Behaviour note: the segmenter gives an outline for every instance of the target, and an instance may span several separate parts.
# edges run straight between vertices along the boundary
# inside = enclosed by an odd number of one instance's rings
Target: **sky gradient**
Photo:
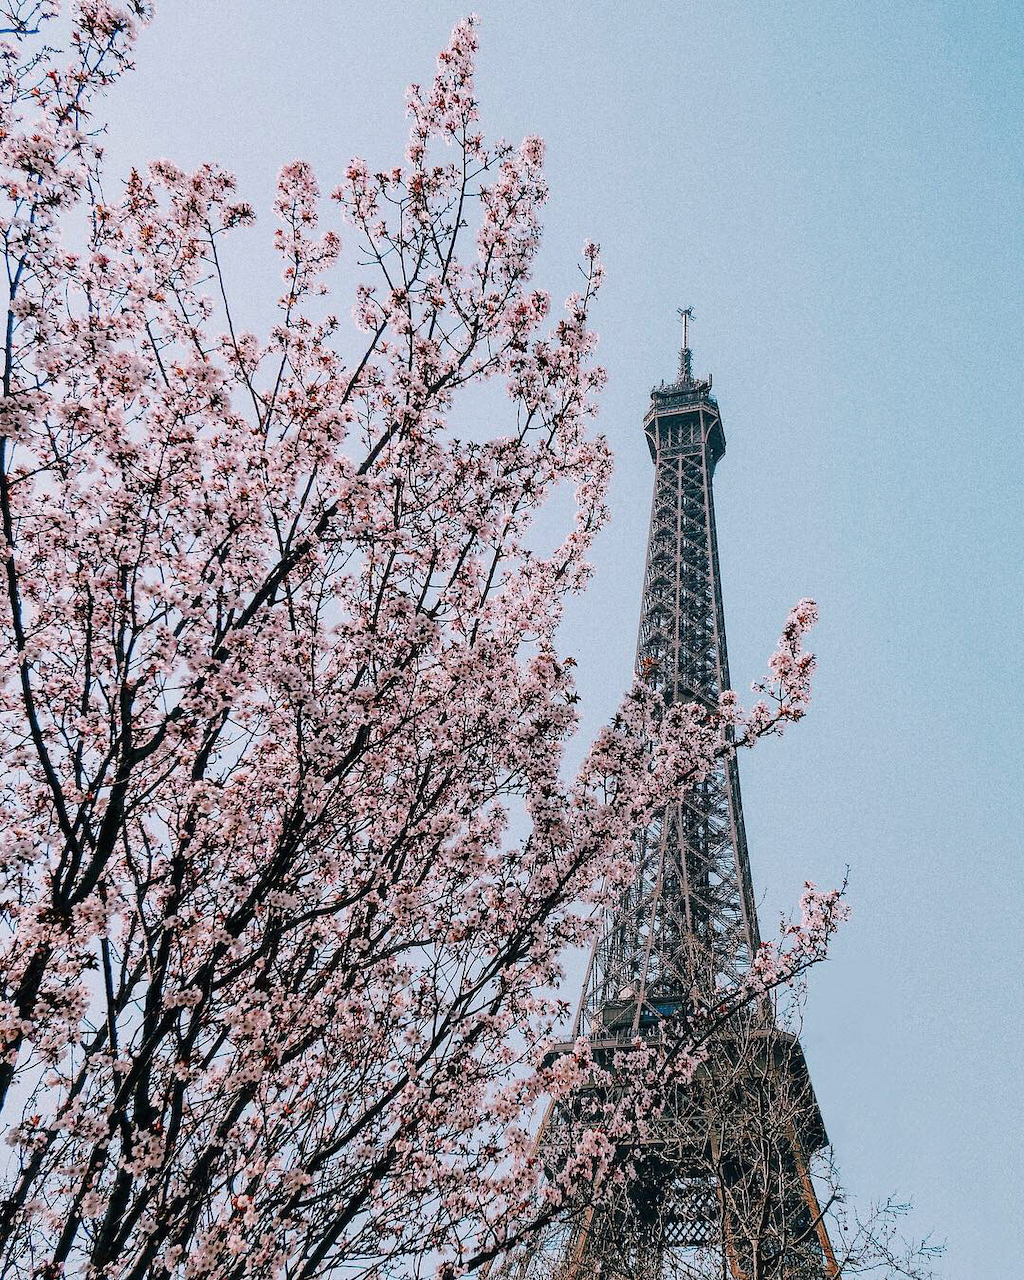
[[[538,281],[558,299],[575,286],[574,265],[584,238],[600,241],[609,276],[595,317],[610,381],[600,421],[617,454],[610,525],[597,543],[593,587],[567,614],[561,645],[577,658],[587,737],[613,711],[632,670],[652,473],[640,423],[652,384],[674,375],[678,305],[693,305],[696,373],[713,372],[729,449],[716,474],[716,503],[731,666],[742,699],[763,669],[789,606],[805,594],[820,601],[817,695],[807,720],[740,761],[751,861],[765,932],[796,900],[805,877],[832,886],[850,869],[851,921],[813,980],[804,1042],[820,1104],[850,1189],[863,1200],[895,1193],[916,1203],[908,1228],[949,1241],[942,1277],[969,1280],[1021,1276],[1022,1156],[1021,776],[1022,342],[1022,179],[1024,11],[1017,3],[539,3],[475,0],[482,19],[478,85],[487,135],[545,137],[551,193]],[[139,47],[137,70],[109,100],[111,177],[157,156],[188,166],[209,158],[239,173],[241,191],[261,210],[261,226],[233,263],[237,289],[258,323],[277,290],[269,211],[273,178],[284,161],[310,159],[328,191],[353,153],[383,168],[402,159],[404,85],[426,79],[461,7],[439,0],[392,5],[344,0],[165,0]]]

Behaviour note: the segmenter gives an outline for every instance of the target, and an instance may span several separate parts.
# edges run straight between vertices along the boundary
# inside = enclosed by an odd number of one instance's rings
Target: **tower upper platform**
[[[709,447],[712,467],[724,455],[726,444],[717,400],[711,395],[712,379],[700,380],[685,375],[681,380],[670,384],[663,383],[652,389],[650,405],[644,417],[644,427],[652,457],[656,461],[663,452]]]

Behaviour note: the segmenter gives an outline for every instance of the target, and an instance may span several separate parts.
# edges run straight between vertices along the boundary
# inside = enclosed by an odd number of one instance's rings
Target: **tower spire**
[[[689,324],[694,318],[693,306],[685,308],[678,308],[677,313],[683,325],[682,342],[679,356],[678,381],[685,386],[693,385],[692,352],[689,343]]]

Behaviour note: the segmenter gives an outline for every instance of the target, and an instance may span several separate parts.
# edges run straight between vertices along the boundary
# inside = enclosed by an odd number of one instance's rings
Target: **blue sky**
[[[562,646],[577,657],[588,732],[610,714],[631,671],[650,495],[651,467],[640,425],[651,385],[674,372],[678,305],[694,305],[697,373],[712,371],[729,442],[715,485],[730,656],[740,694],[761,671],[789,606],[804,594],[820,600],[818,696],[806,721],[740,761],[752,864],[766,926],[796,900],[804,878],[837,884],[848,864],[854,917],[814,981],[804,1042],[822,1109],[848,1182],[856,1195],[914,1197],[911,1229],[949,1240],[944,1277],[973,1280],[1020,1275],[1022,972],[1021,706],[1022,410],[1022,179],[1024,11],[1015,3],[546,3],[476,0],[482,18],[479,87],[488,134],[545,136],[551,192],[539,281],[559,296],[574,287],[573,264],[585,237],[600,241],[609,276],[596,321],[610,378],[600,422],[617,452],[611,523],[597,546],[593,588],[567,615]],[[138,74],[118,88],[110,103],[112,171],[162,155],[187,165],[210,158],[238,172],[243,193],[266,211],[278,165],[299,156],[313,162],[329,190],[352,153],[384,166],[401,158],[404,85],[427,77],[460,7],[440,0],[391,5],[321,0],[165,0],[138,53]],[[256,316],[276,291],[267,217],[250,254],[236,254],[237,288]]]

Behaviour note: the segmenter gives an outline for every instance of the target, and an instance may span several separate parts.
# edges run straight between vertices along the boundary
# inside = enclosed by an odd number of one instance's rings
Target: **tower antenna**
[[[682,321],[683,329],[682,344],[679,357],[679,369],[678,373],[679,381],[686,386],[693,382],[692,353],[689,343],[689,322],[694,319],[693,306],[685,308],[678,308],[677,313]]]

